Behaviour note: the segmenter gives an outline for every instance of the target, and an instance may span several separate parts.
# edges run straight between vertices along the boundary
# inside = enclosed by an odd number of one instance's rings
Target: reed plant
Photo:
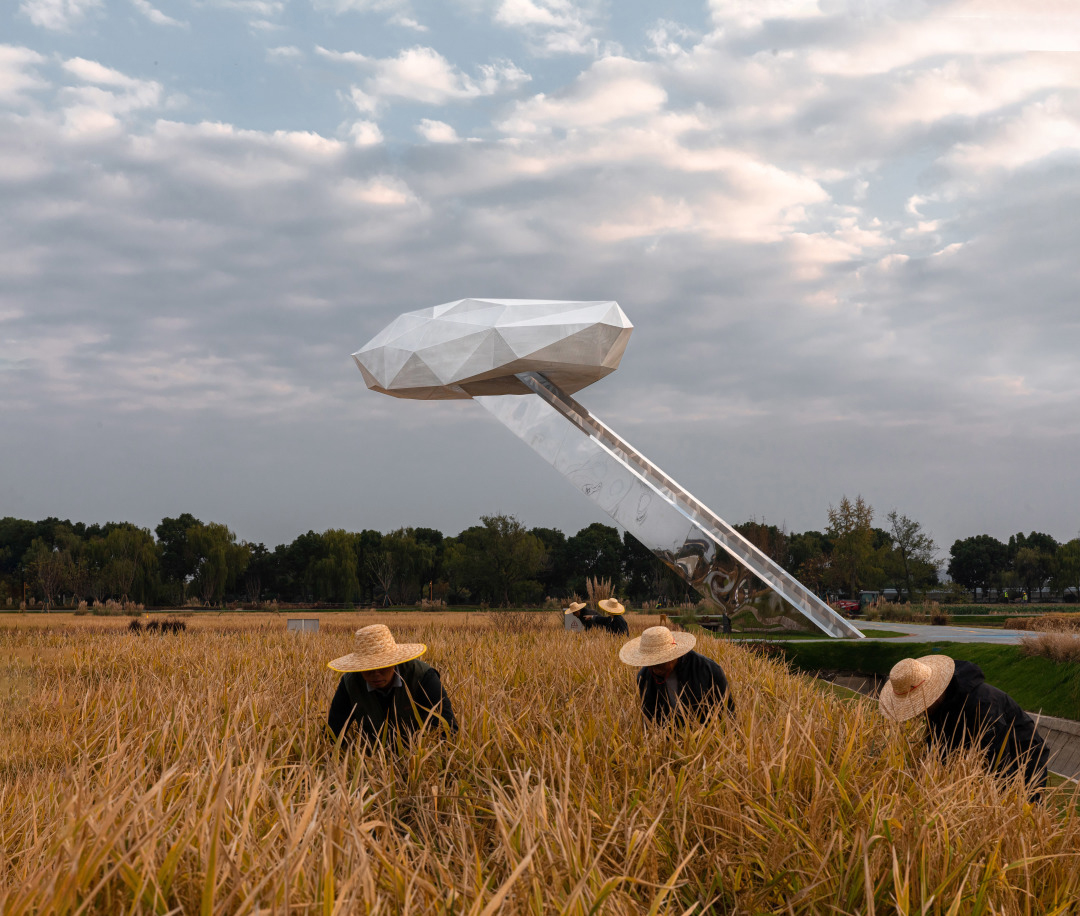
[[[336,745],[323,726],[337,677],[325,662],[352,649],[347,628],[287,634],[281,624],[138,636],[113,628],[0,629],[0,659],[6,692],[0,704],[0,913],[139,913],[504,914],[1061,914],[1074,912],[1080,893],[1080,824],[1074,795],[1032,805],[1018,785],[988,778],[975,754],[943,763],[924,754],[918,725],[890,726],[865,699],[842,700],[768,658],[702,635],[697,646],[724,666],[736,698],[735,717],[667,728],[645,728],[639,714],[632,670],[617,661],[618,642],[606,635],[564,633],[559,622],[524,632],[507,632],[476,614],[468,625],[393,623],[398,640],[424,642],[452,697],[461,728],[453,739],[425,732],[408,744],[365,752]]]

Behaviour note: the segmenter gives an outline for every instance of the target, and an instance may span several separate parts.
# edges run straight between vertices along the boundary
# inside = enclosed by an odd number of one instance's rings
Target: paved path
[[[1020,637],[1031,634],[1024,631],[996,628],[986,628],[966,626],[942,626],[886,622],[856,621],[855,625],[870,639],[874,639],[874,630],[882,630],[906,633],[903,637],[888,638],[888,642],[905,643],[947,641],[971,643],[988,643],[1002,645],[1014,645],[1019,643]]]

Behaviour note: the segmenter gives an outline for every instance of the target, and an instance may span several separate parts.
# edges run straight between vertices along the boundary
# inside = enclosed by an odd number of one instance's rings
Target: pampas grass
[[[892,726],[865,700],[844,701],[768,659],[702,635],[697,646],[725,667],[738,705],[734,720],[656,729],[642,726],[631,669],[618,662],[611,638],[562,632],[554,615],[546,627],[509,634],[476,615],[465,625],[392,625],[397,640],[428,643],[427,659],[440,670],[463,728],[453,740],[424,733],[409,746],[364,753],[335,747],[323,725],[337,678],[325,661],[350,651],[350,632],[285,633],[282,625],[190,629],[165,639],[145,639],[113,628],[0,630],[0,660],[9,676],[0,714],[0,913],[62,913],[581,914],[1039,914],[1072,912],[1080,893],[1080,824],[1074,796],[1033,806],[1015,784],[989,779],[975,754],[942,764],[924,754],[917,726]]]

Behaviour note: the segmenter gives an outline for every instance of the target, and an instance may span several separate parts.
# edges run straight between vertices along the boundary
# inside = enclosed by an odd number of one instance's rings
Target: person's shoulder
[[[406,681],[411,679],[420,680],[427,678],[432,671],[435,677],[438,677],[438,672],[434,667],[418,658],[403,663],[397,666],[397,670],[402,679]]]

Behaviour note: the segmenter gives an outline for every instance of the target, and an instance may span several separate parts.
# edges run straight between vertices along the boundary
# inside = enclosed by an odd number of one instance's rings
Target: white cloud
[[[963,183],[983,173],[1018,169],[1040,160],[1067,154],[1080,154],[1080,111],[1071,110],[1063,104],[1060,96],[1056,95],[1024,107],[1022,111],[1011,117],[999,119],[977,142],[959,143],[945,159],[955,171],[958,181]]]
[[[376,145],[383,141],[383,135],[377,123],[365,120],[360,120],[351,125],[349,135],[355,145],[361,147]]]
[[[294,46],[282,46],[267,49],[267,56],[268,60],[279,62],[294,61],[298,61],[304,57],[303,52],[298,48]]]
[[[187,27],[187,23],[175,19],[167,15],[156,8],[146,0],[130,0],[136,9],[154,24],[182,28]]]
[[[589,5],[571,0],[500,0],[495,13],[495,21],[500,25],[522,31],[531,38],[534,52],[542,54],[580,53],[596,53],[599,46],[592,21],[596,14]]]
[[[597,61],[579,77],[572,87],[557,95],[539,94],[516,105],[511,113],[500,126],[505,132],[513,134],[530,134],[541,130],[566,129],[607,124],[617,120],[659,113],[667,99],[667,94],[660,84],[654,71],[647,65],[626,59],[613,57]]]
[[[8,45],[0,45],[0,102],[14,106],[24,101],[28,92],[46,87],[48,83],[33,72],[33,68],[44,63],[45,59],[42,55],[27,48]]]
[[[102,0],[20,0],[20,11],[29,18],[31,22],[42,28],[57,31],[66,31],[83,20],[87,15],[103,6]]]
[[[436,105],[488,96],[516,87],[529,80],[529,76],[508,60],[479,66],[477,77],[471,77],[458,69],[432,48],[417,46],[400,52],[396,57],[379,59],[352,52],[336,52],[320,47],[316,51],[327,58],[357,65],[372,72],[361,89],[352,89],[352,99],[360,111],[372,111],[381,99],[398,98]]]
[[[428,119],[422,119],[417,126],[417,131],[428,143],[453,143],[461,141],[454,128],[445,122]]]

